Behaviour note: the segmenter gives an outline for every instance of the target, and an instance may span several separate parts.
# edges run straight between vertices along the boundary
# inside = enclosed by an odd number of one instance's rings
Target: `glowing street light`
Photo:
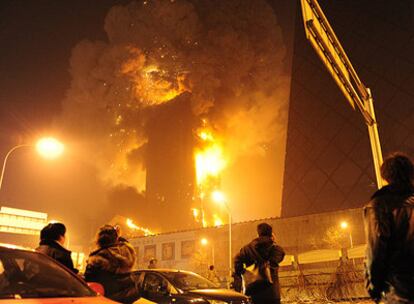
[[[215,265],[215,256],[214,245],[212,244],[210,244],[211,246],[212,265]],[[200,243],[203,247],[207,247],[209,244],[210,243],[208,239],[204,238],[202,238],[201,240],[200,238]]]
[[[216,190],[211,193],[211,199],[216,203],[222,205],[224,205],[228,213],[228,221],[229,229],[228,227],[229,233],[229,273],[230,279],[232,276],[232,218],[231,211],[227,203],[226,197],[223,192],[219,191],[220,190]]]
[[[209,242],[208,241],[206,238],[202,238],[200,241],[201,245],[206,246],[207,246]]]
[[[349,222],[343,221],[340,224],[340,228],[343,230],[347,230],[349,231],[350,247],[353,248],[353,245],[352,232],[348,223]]]
[[[36,144],[36,149],[40,155],[48,159],[52,159],[56,158],[62,154],[64,150],[64,145],[56,139],[49,137],[45,138],[41,138]],[[4,175],[5,170],[8,158],[14,151],[20,148],[27,147],[33,147],[33,144],[21,144],[13,147],[8,151],[4,159],[1,173],[0,178],[0,191],[2,186]]]
[[[226,202],[226,198],[223,192],[219,191],[220,190],[216,190],[211,193],[211,197],[213,201],[219,204],[225,204]]]
[[[36,149],[40,155],[47,159],[54,159],[58,157],[63,153],[64,149],[64,145],[60,142],[54,138],[50,137],[46,137],[39,140],[36,144]]]

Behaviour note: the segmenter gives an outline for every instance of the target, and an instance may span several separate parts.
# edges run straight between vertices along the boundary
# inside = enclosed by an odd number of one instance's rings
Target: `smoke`
[[[107,16],[104,25],[108,41],[82,41],[74,48],[70,62],[72,82],[63,105],[63,121],[66,128],[79,140],[86,151],[93,151],[93,157],[84,157],[92,160],[98,169],[103,180],[110,185],[126,185],[142,191],[145,187],[146,123],[157,106],[167,102],[185,91],[191,92],[193,114],[198,117],[207,120],[214,132],[220,135],[227,158],[234,160],[245,154],[266,153],[267,147],[281,140],[285,122],[289,87],[284,62],[286,55],[281,29],[273,10],[265,0],[148,0],[132,2],[128,5],[112,7]]]

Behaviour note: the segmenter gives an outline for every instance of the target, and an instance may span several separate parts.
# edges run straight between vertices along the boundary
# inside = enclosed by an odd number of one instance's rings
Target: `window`
[[[167,292],[168,290],[168,283],[165,279],[158,275],[154,273],[146,273],[143,286],[144,291],[154,293],[160,293]]]
[[[175,258],[175,243],[166,243],[162,244],[162,260],[174,260]]]

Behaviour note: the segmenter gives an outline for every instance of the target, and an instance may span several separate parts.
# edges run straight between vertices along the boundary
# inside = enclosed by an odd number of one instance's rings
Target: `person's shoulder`
[[[241,247],[240,252],[240,254],[245,254],[251,251],[251,248],[255,246],[254,240],[250,242]]]
[[[383,205],[387,203],[387,199],[391,194],[392,193],[389,186],[387,185],[386,185],[374,192],[369,201],[364,207],[364,209],[378,208],[383,206]]]
[[[134,250],[134,248],[130,242],[124,239],[124,241],[123,239],[120,243],[119,241],[119,246],[122,246],[127,248],[130,249]]]

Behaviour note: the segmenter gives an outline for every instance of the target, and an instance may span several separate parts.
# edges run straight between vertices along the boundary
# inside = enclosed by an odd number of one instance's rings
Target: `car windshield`
[[[14,250],[0,251],[0,299],[25,298],[44,298],[67,297],[86,297],[95,295],[92,290],[66,270],[54,262],[39,253],[26,251]]]
[[[193,273],[181,272],[166,272],[162,274],[164,274],[168,279],[175,287],[185,291],[193,290],[198,289],[215,289],[219,287],[212,282],[198,275]]]

